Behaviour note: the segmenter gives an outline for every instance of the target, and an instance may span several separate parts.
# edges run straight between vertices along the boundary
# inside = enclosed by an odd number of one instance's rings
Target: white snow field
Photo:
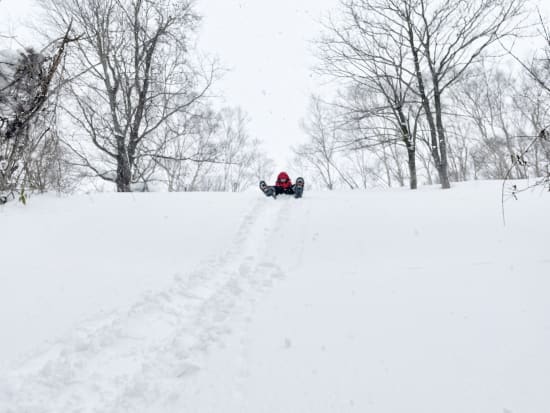
[[[223,412],[550,413],[550,194],[541,190],[521,194],[519,201],[506,202],[507,226],[502,225],[499,181],[458,184],[448,192],[431,187],[412,192],[407,190],[327,192],[306,192],[302,200],[290,198],[268,199],[256,190],[240,194],[109,194],[63,198],[35,196],[26,207],[12,203],[0,209],[0,413]]]

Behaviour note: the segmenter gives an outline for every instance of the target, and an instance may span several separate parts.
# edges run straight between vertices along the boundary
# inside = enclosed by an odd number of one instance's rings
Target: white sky
[[[317,36],[320,30],[318,22],[321,16],[336,4],[338,0],[199,0],[197,6],[204,18],[201,33],[201,49],[215,52],[231,70],[224,78],[221,85],[227,97],[228,103],[242,106],[251,116],[251,133],[265,141],[279,168],[292,169],[286,162],[290,160],[289,147],[305,140],[304,135],[299,126],[299,121],[305,115],[310,94],[320,86],[311,68],[315,61],[312,52],[311,40]]]
[[[329,9],[337,4],[337,0],[198,0],[195,5],[203,20],[200,31],[200,50],[205,53],[217,55],[221,64],[230,70],[217,84],[216,89],[225,96],[225,103],[232,106],[239,105],[250,115],[250,133],[265,142],[265,147],[275,161],[278,169],[291,169],[290,161],[292,157],[289,151],[291,146],[304,141],[305,137],[299,126],[300,119],[305,115],[310,94],[320,87],[320,83],[310,70],[315,62],[310,41],[320,33],[318,21]],[[38,11],[33,5],[33,0],[0,0],[0,21],[2,32],[16,34],[23,43],[28,35],[22,27],[36,18]]]

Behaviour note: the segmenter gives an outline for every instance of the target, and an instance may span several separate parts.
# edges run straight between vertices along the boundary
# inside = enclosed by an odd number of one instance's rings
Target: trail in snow
[[[255,199],[254,194],[226,194],[222,197],[213,193],[119,194],[107,193],[66,197],[42,196],[33,198],[27,206],[14,203],[0,207],[0,248],[2,259],[0,274],[0,377],[5,363],[12,361],[22,354],[35,350],[40,343],[59,337],[93,315],[131,307],[145,293],[155,293],[171,286],[175,274],[186,274],[197,268],[201,263],[219,256],[231,246],[244,217],[250,211]]]
[[[232,332],[231,323],[247,317],[258,296],[284,275],[288,265],[294,265],[287,251],[273,251],[271,240],[275,234],[280,234],[289,211],[290,199],[269,203],[261,198],[245,218],[234,242],[226,253],[191,273],[177,276],[171,286],[163,291],[146,296],[126,310],[107,315],[99,315],[80,326],[68,336],[61,339],[43,354],[34,355],[3,379],[2,411],[15,412],[42,412],[47,405],[46,411],[116,412],[123,411],[141,411],[151,404],[169,402],[180,394],[182,378],[198,373],[209,350],[223,343],[224,337]]]
[[[275,218],[264,229],[264,251],[260,254],[265,265],[280,269],[279,276],[275,278],[273,283],[268,281],[267,288],[255,296],[253,305],[249,307],[246,316],[237,321],[234,334],[226,336],[223,345],[208,355],[203,368],[193,377],[187,377],[180,381],[177,394],[172,399],[150,405],[144,412],[228,412],[267,412],[300,411],[299,409],[281,410],[278,404],[283,403],[285,398],[280,399],[273,403],[257,405],[258,398],[251,394],[251,385],[255,372],[262,363],[269,365],[278,363],[278,359],[273,357],[272,348],[263,348],[259,361],[253,349],[257,338],[256,334],[269,336],[270,332],[279,332],[283,324],[292,324],[294,315],[286,313],[285,320],[276,325],[268,323],[262,326],[262,331],[255,331],[258,324],[264,321],[262,314],[258,319],[258,311],[266,300],[280,299],[280,307],[273,310],[281,315],[280,309],[288,304],[286,298],[276,293],[282,284],[295,284],[293,277],[305,267],[304,256],[311,228],[310,220],[312,207],[316,201],[308,197],[297,201],[291,198],[279,197],[273,204],[277,204],[278,211]],[[264,389],[257,394],[274,391],[277,386],[285,387],[285,383],[278,383],[275,377],[271,377],[269,368],[256,384]],[[261,271],[250,271],[254,278],[261,276]],[[277,340],[276,346],[285,343]]]

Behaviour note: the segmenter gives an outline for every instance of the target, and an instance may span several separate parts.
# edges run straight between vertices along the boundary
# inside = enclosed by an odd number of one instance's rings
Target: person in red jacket
[[[276,182],[274,186],[268,186],[264,180],[260,181],[260,188],[266,196],[277,198],[277,195],[283,194],[294,195],[295,198],[301,198],[303,193],[304,185],[304,179],[300,177],[296,179],[296,184],[293,184],[289,176],[286,172],[280,172],[277,178]]]
[[[280,172],[277,178],[276,182],[274,186],[276,195],[283,194],[295,194],[295,190],[291,180],[289,176],[286,172]]]

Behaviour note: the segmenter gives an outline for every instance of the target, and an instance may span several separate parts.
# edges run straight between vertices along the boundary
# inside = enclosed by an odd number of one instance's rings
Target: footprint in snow
[[[190,363],[183,363],[179,368],[179,373],[177,377],[182,377],[189,376],[196,373],[200,370],[200,366]]]

